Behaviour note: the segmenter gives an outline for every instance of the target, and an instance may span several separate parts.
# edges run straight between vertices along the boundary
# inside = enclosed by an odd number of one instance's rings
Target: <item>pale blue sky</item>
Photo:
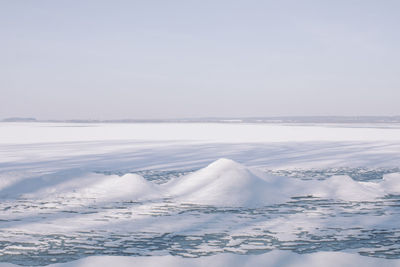
[[[0,117],[25,116],[43,119],[107,119],[130,118],[134,119],[228,116],[340,115],[400,115],[400,1],[382,0],[348,0],[236,1],[232,0],[194,1],[75,0],[0,0]]]

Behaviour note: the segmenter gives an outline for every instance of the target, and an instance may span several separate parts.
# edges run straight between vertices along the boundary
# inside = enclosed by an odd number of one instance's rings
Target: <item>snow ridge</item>
[[[268,175],[257,170],[246,167],[232,160],[222,158],[195,172],[175,179],[165,184],[158,185],[148,181],[138,174],[127,174],[122,176],[91,173],[69,173],[64,175],[52,176],[39,178],[25,183],[9,181],[9,190],[5,189],[6,193],[12,194],[16,197],[21,196],[33,198],[47,198],[57,196],[85,199],[108,200],[129,200],[133,201],[152,200],[159,200],[167,197],[178,203],[189,203],[205,205],[226,206],[239,206],[248,207],[268,205],[288,201],[293,197],[312,197],[353,201],[369,201],[390,194],[400,194],[400,173],[385,175],[383,180],[379,182],[358,182],[347,176],[335,176],[323,181],[307,181],[286,177]]]

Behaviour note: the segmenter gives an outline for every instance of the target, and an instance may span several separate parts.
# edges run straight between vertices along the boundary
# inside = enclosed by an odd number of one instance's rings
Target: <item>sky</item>
[[[319,116],[400,115],[400,0],[283,0],[277,1],[237,0],[158,0],[137,1],[133,0],[0,0],[0,118],[15,117],[34,117],[41,119],[150,119],[218,117]]]

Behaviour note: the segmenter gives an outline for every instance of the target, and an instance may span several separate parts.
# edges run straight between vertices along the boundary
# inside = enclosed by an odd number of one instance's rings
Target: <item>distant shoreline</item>
[[[276,117],[221,117],[199,118],[166,119],[126,119],[104,120],[95,120],[90,119],[86,120],[82,119],[54,120],[42,120],[34,118],[24,118],[20,117],[6,118],[0,121],[1,122],[32,122],[65,123],[400,123],[400,116],[280,116]]]

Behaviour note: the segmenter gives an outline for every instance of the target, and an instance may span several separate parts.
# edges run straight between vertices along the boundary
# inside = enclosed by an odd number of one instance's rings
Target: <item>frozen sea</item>
[[[271,266],[344,266],[365,265],[400,266],[400,124],[341,124],[193,123],[23,123],[1,122],[0,127],[0,265],[42,266],[52,264],[59,266],[161,265],[168,266],[238,266],[267,264]]]

